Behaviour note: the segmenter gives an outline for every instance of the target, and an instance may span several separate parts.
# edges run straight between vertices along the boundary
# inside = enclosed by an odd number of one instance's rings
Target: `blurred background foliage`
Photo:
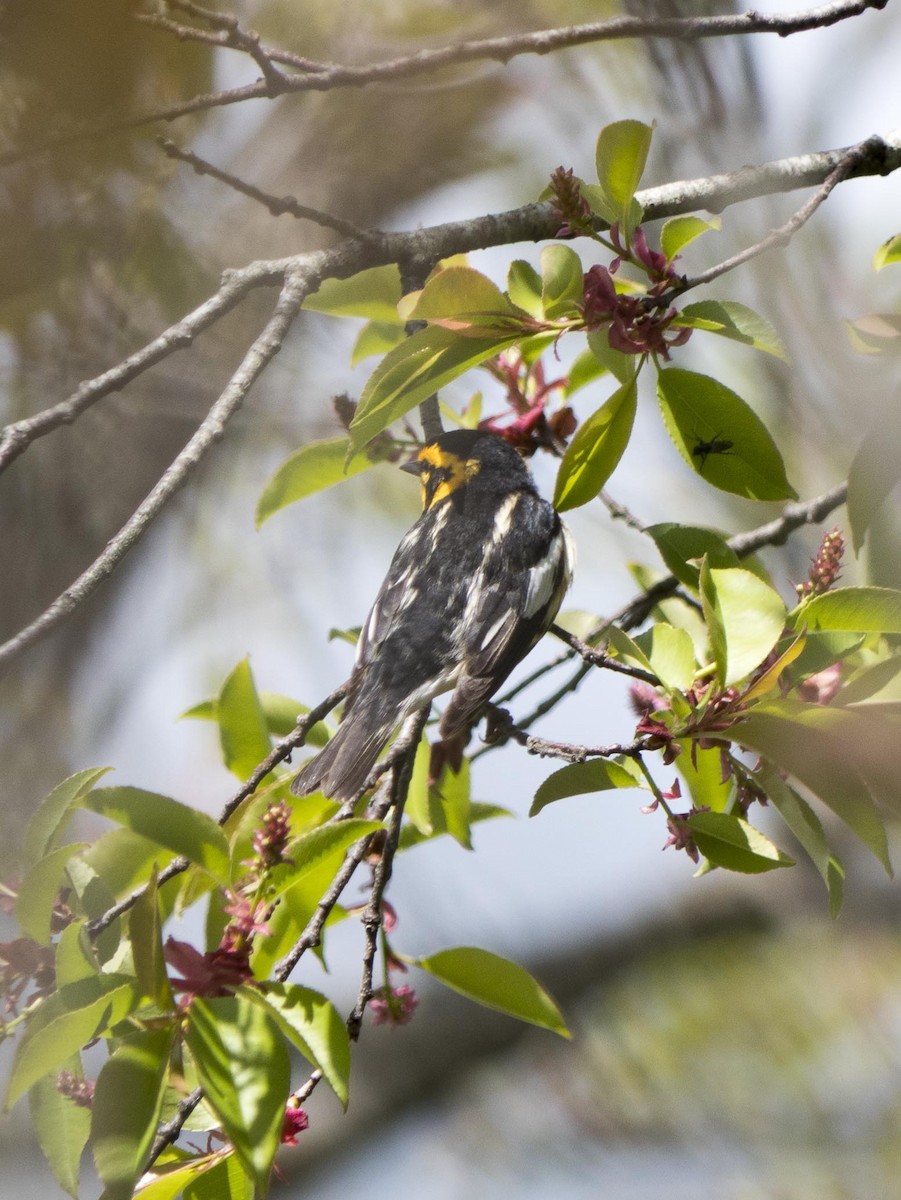
[[[603,816],[587,801],[537,827],[504,822],[479,837],[479,855],[431,846],[400,862],[393,898],[418,950],[461,929],[539,964],[544,981],[576,1016],[576,1045],[562,1048],[430,992],[410,1028],[365,1032],[349,1118],[315,1108],[309,1141],[285,1161],[283,1193],[329,1198],[365,1179],[368,1195],[596,1196],[648,1200],[839,1200],[901,1195],[898,899],[853,860],[850,911],[836,927],[808,879],[692,883],[687,861],[659,857],[662,830],[606,799]],[[228,791],[213,745],[177,715],[216,687],[248,649],[261,687],[315,702],[347,671],[347,647],[324,644],[329,626],[357,624],[412,507],[410,493],[386,466],[253,532],[253,505],[273,466],[305,439],[337,433],[329,397],[359,390],[368,368],[347,367],[352,332],[322,317],[299,324],[222,447],[125,565],[80,612],[0,680],[0,742],[5,796],[0,815],[6,872],[30,807],[70,770],[113,761],[120,778],[217,810]],[[891,126],[899,14],[886,12],[798,38],[608,44],[542,57],[456,67],[431,77],[219,109],[161,131],[259,186],[365,225],[403,228],[518,205],[536,196],[559,163],[587,175],[599,127],[624,115],[658,122],[647,185],[855,141]],[[122,358],[210,293],[223,267],[329,244],[330,233],[265,211],[163,157],[151,126],[113,136],[76,138],[0,169],[0,421],[39,411]],[[799,492],[810,496],[843,476],[864,431],[890,418],[898,396],[892,363],[852,352],[841,320],[897,303],[898,281],[869,271],[872,253],[897,227],[899,182],[895,179],[844,184],[794,244],[719,282],[711,294],[744,300],[769,316],[791,348],[793,371],[736,348],[725,370],[775,431]],[[0,481],[0,636],[6,638],[45,607],[101,550],[194,430],[258,328],[267,298],[256,298],[184,350],[23,454]],[[23,150],[58,134],[257,77],[254,64],[136,23],[122,0],[7,0],[0,8],[0,135]],[[367,63],[437,44],[616,15],[700,13],[704,3],[510,0],[250,0],[210,6],[236,13],[266,41],[320,60]],[[712,496],[677,459],[648,415],[609,489],[645,521],[689,519],[734,530],[758,524],[774,509]],[[572,607],[610,612],[634,590],[624,560],[649,560],[647,547],[598,508],[573,515],[581,562]],[[693,262],[699,269],[756,240],[799,205],[791,195],[732,208]],[[560,709],[558,726],[572,738],[628,735],[623,689],[603,682]],[[480,795],[524,812],[542,769],[509,753],[504,774],[487,765]],[[897,509],[890,506],[870,542],[869,578],[899,586]],[[16,1123],[4,1130],[9,1196],[45,1187]],[[801,579],[818,537],[812,530],[769,561],[776,580]],[[508,251],[473,258],[499,280]],[[709,350],[694,339],[683,361],[702,371]]]

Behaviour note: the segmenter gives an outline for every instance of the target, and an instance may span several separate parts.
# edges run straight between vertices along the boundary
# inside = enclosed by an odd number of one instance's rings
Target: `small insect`
[[[724,455],[729,453],[735,444],[731,441],[721,438],[719,433],[709,440],[705,441],[698,438],[691,452],[693,457],[698,457],[700,461],[698,467],[699,473],[703,473],[704,466],[709,455],[714,454]]]

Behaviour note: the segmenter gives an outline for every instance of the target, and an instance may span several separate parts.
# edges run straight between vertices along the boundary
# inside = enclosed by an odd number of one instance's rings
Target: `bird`
[[[411,714],[450,690],[451,696],[437,727],[444,741],[469,729],[493,694],[551,626],[571,581],[574,558],[573,541],[554,507],[540,496],[528,467],[516,449],[496,433],[474,429],[456,429],[429,441],[401,469],[419,477],[423,512],[401,540],[359,636],[353,670],[348,682],[342,721],[325,748],[296,774],[290,789],[299,796],[319,792],[342,804],[362,795],[367,778],[395,729]]]

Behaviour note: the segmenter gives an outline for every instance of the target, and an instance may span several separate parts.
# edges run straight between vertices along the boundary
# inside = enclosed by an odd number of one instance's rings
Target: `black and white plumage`
[[[359,794],[375,762],[394,731],[405,718],[443,692],[453,691],[438,728],[443,739],[466,729],[501,684],[546,631],[556,615],[571,578],[573,554],[570,538],[555,509],[539,495],[526,465],[516,450],[496,434],[460,429],[440,436],[401,469],[420,475],[424,511],[399,544],[387,574],[361,632],[341,725],[326,747],[293,779],[292,790],[301,796],[317,790],[342,803]]]

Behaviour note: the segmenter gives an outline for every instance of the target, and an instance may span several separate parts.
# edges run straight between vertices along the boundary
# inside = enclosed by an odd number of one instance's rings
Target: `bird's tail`
[[[332,800],[342,803],[350,801],[362,791],[368,776],[390,736],[393,726],[384,722],[364,724],[359,713],[355,713],[353,719],[344,722],[321,752],[302,769],[291,783],[291,791],[300,797],[319,790]]]

